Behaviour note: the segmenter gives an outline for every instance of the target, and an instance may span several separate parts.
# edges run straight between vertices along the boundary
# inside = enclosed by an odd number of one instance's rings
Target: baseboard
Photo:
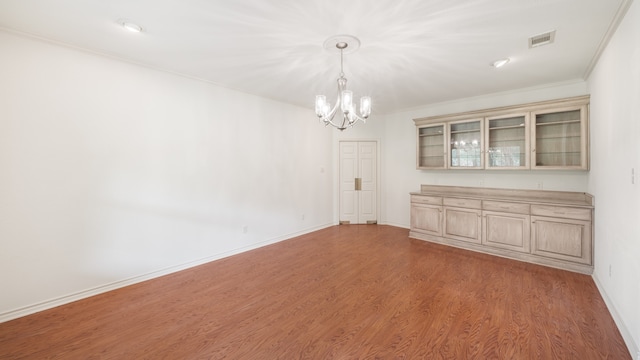
[[[247,246],[216,254],[184,263],[172,266],[129,278],[113,282],[74,293],[41,302],[16,309],[5,312],[0,314],[0,323],[5,322],[76,301],[131,285],[176,272],[234,255],[255,249],[289,239],[326,228],[335,225],[331,223],[284,235],[263,241]]]
[[[627,328],[622,318],[617,311],[613,303],[607,294],[598,278],[595,271],[592,277],[603,299],[619,330],[633,359],[635,353],[636,360],[640,360],[640,349],[636,343],[632,335]]]
[[[402,228],[409,230],[410,228],[409,226],[405,225],[396,224],[391,222],[382,222],[378,224],[383,225],[391,226],[395,227]]]

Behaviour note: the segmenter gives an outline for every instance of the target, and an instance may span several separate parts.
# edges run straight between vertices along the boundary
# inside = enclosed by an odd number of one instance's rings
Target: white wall
[[[385,166],[383,174],[383,200],[385,204],[383,222],[389,224],[408,228],[410,223],[409,214],[409,193],[419,191],[421,184],[508,188],[537,189],[540,182],[545,190],[586,191],[588,172],[580,171],[507,171],[461,170],[452,171],[416,170],[416,129],[413,119],[424,117],[540,101],[588,94],[586,81],[574,81],[541,87],[517,90],[506,93],[494,94],[436,104],[392,114],[385,115],[381,120],[384,125],[382,132],[385,145],[382,150],[383,162]]]
[[[312,111],[225,89],[202,82],[0,31],[0,229],[0,321],[103,291],[333,224],[333,133],[318,126]]]
[[[595,244],[595,266],[594,277],[609,306],[630,349],[636,358],[640,359],[640,249],[640,30],[640,4],[636,1],[631,6],[588,80],[591,95],[591,142],[592,150],[591,171],[588,180],[588,189],[596,198]],[[635,184],[631,182],[631,169],[635,170]]]

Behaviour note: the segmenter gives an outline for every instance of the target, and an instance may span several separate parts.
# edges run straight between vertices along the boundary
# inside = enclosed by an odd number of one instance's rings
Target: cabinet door
[[[482,119],[449,123],[449,158],[448,167],[451,169],[482,169],[484,160],[482,154],[483,147],[482,146],[483,132]]]
[[[481,210],[460,208],[444,207],[444,237],[475,243],[481,243]]]
[[[572,107],[562,109],[532,112],[531,140],[533,145],[531,169],[577,169],[588,170],[588,122],[587,105]]]
[[[433,124],[435,125],[423,126],[417,127],[417,169],[442,169],[446,168],[446,157],[445,124]]]
[[[541,256],[591,265],[592,263],[592,230],[590,221],[535,216],[531,216],[531,221],[532,253]]]
[[[485,169],[529,169],[529,118],[528,114],[516,114],[514,115],[495,117],[490,117],[486,119],[485,124],[486,145],[487,149],[485,153]]]
[[[526,253],[530,252],[530,215],[495,212],[487,211],[483,211],[483,223],[482,242],[484,245]]]
[[[442,207],[438,206],[421,204],[412,204],[411,209],[411,230],[414,231],[437,236],[442,236]]]

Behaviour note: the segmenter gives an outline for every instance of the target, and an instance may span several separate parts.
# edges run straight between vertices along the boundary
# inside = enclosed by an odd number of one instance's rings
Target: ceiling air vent
[[[529,48],[532,48],[541,46],[553,43],[555,38],[555,35],[556,31],[554,30],[549,32],[548,32],[530,37],[528,40],[529,46]]]

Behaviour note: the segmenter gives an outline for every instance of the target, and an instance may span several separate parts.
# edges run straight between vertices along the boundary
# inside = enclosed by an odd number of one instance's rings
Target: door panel
[[[347,142],[340,142],[340,182],[339,187],[340,195],[340,222],[358,223],[358,206],[357,202],[359,201],[355,188],[355,180],[357,172],[357,143]]]
[[[359,142],[351,141],[341,141],[340,146],[340,221],[355,224],[364,224],[377,221],[377,146],[376,142],[368,141]],[[360,179],[358,189],[356,189],[356,179]]]

